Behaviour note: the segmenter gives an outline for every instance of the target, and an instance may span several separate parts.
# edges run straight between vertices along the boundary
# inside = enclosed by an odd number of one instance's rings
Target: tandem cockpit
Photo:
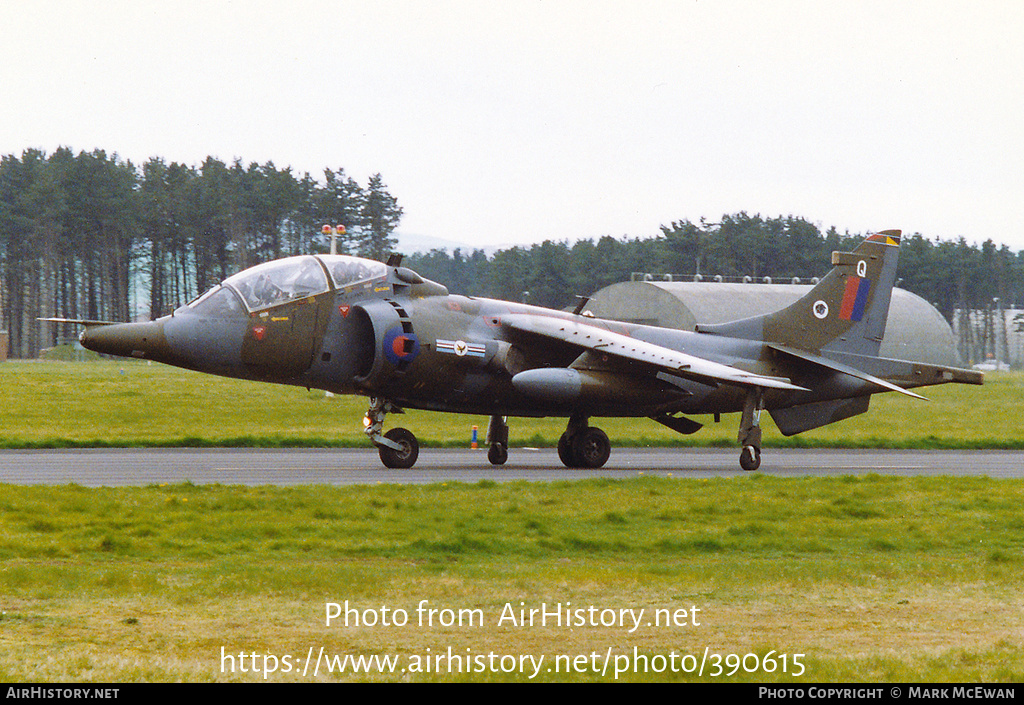
[[[348,255],[304,255],[268,262],[249,268],[226,279],[187,305],[188,310],[200,315],[214,317],[233,317],[237,315],[256,312],[293,301],[370,282],[387,275],[387,266],[383,263]]]
[[[108,354],[151,360],[224,376],[348,390],[352,383],[343,379],[372,368],[380,342],[376,338],[379,326],[393,322],[388,318],[374,324],[366,308],[373,308],[375,301],[398,295],[421,297],[447,295],[448,290],[408,269],[350,255],[301,255],[256,265],[224,280],[190,303],[154,321],[131,323],[52,319],[56,322],[77,322],[87,326],[79,338],[84,347]],[[385,304],[384,312],[397,319],[394,308]]]
[[[173,363],[227,376],[251,378],[344,391],[350,390],[351,378],[371,369],[383,336],[397,322],[397,311],[382,301],[401,294],[418,297],[447,295],[447,288],[424,279],[408,268],[348,255],[301,255],[256,265],[230,277],[168,317],[159,319],[171,348],[183,358]],[[369,309],[376,309],[379,302],[388,316],[374,323]]]

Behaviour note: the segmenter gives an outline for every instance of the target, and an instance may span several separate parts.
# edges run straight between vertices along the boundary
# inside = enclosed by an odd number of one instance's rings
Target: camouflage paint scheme
[[[402,428],[383,433],[385,415],[402,407],[490,415],[488,459],[497,464],[508,459],[508,416],[562,416],[570,419],[558,451],[565,465],[600,467],[611,452],[607,437],[588,420],[600,416],[650,417],[682,433],[694,433],[702,426],[684,415],[740,412],[741,466],[752,470],[760,465],[760,410],[767,410],[787,436],[866,412],[871,394],[905,389],[949,382],[982,384],[981,373],[949,367],[879,358],[899,252],[900,231],[886,231],[866,238],[854,253],[834,253],[832,271],[804,297],[781,311],[730,323],[697,327],[692,332],[594,319],[579,310],[569,313],[510,302],[452,295],[441,285],[424,279],[394,258],[388,265],[341,255],[302,256],[266,263],[232,276],[197,300],[154,322],[119,324],[85,321],[82,345],[98,352],[153,360],[213,374],[314,388],[341,394],[363,394],[372,399],[363,425],[388,467],[410,467],[419,449],[414,436]]]

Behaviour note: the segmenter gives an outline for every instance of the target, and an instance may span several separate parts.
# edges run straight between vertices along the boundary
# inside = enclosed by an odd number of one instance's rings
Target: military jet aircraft
[[[584,314],[582,304],[570,313],[510,302],[455,295],[403,266],[396,255],[387,264],[345,255],[307,255],[271,261],[235,274],[187,305],[153,322],[117,323],[83,321],[82,345],[100,353],[153,360],[202,372],[370,397],[363,427],[388,468],[409,468],[418,458],[418,440],[405,428],[384,429],[386,416],[406,408],[488,415],[488,460],[502,465],[508,458],[509,417],[567,417],[569,422],[558,443],[558,456],[567,467],[599,468],[610,458],[608,435],[589,423],[594,417],[648,417],[686,435],[703,427],[688,415],[739,412],[740,466],[749,471],[759,468],[761,451],[760,413],[767,409],[783,434],[791,435],[864,413],[874,393],[892,391],[923,399],[907,389],[950,382],[982,384],[981,372],[878,357],[897,268],[900,231],[885,231],[867,237],[853,253],[833,252],[831,271],[801,299],[779,312],[686,331],[600,320]]]

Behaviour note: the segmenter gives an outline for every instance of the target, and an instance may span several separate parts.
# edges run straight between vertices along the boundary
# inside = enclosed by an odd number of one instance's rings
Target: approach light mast
[[[337,237],[345,235],[346,229],[344,225],[339,224],[333,227],[326,224],[322,226],[322,233],[329,236],[331,240],[330,255],[337,255],[337,247],[336,243]]]

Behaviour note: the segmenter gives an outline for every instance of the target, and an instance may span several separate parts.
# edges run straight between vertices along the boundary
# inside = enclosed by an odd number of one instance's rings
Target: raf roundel
[[[420,344],[417,337],[414,333],[406,333],[400,326],[386,332],[383,343],[383,352],[387,360],[394,365],[411,362],[418,354],[420,350]]]

